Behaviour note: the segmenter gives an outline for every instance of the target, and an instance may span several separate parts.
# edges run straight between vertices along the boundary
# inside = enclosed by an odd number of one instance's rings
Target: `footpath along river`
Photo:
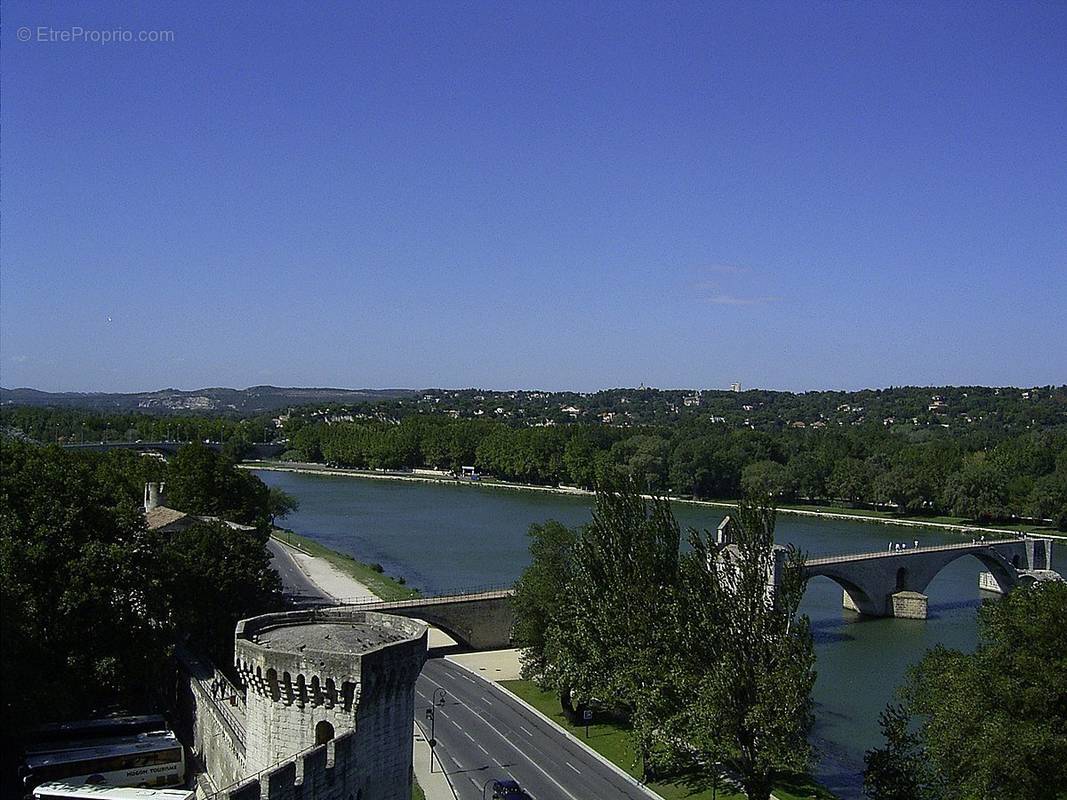
[[[570,526],[590,520],[591,497],[473,486],[381,480],[258,470],[257,474],[269,485],[279,487],[299,499],[300,507],[283,521],[286,526],[331,548],[369,563],[380,562],[389,574],[404,576],[409,584],[429,594],[513,583],[529,561],[526,532],[531,524],[554,518]],[[922,621],[886,619],[862,620],[842,609],[842,590],[828,579],[818,578],[810,582],[801,609],[813,622],[817,655],[816,722],[812,740],[819,753],[815,773],[818,780],[846,800],[862,797],[863,752],[880,743],[878,717],[908,668],[935,644],[968,650],[976,644],[975,613],[983,597],[977,586],[980,563],[968,555],[947,566],[929,586],[929,619]],[[966,535],[949,531],[807,517],[779,514],[775,536],[780,543],[792,543],[813,556],[887,549],[889,541],[928,545],[966,540]],[[726,510],[679,503],[674,509],[681,526],[715,529]],[[1066,545],[1055,546],[1053,562],[1058,572],[1067,573]]]

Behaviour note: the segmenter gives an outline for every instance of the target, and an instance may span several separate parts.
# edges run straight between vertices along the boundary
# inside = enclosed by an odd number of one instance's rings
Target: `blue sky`
[[[56,390],[132,390],[219,385],[456,386],[592,389],[612,386],[830,388],[946,383],[1030,385],[1067,382],[1067,6],[1062,3],[368,3],[300,8],[295,4],[4,3],[2,32],[2,247],[0,259],[0,382]],[[135,41],[61,41],[77,28],[129,35]],[[138,42],[141,31],[169,31],[170,42]]]

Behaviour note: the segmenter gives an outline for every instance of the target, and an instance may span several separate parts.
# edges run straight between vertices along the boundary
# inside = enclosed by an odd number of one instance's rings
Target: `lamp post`
[[[429,744],[431,752],[430,757],[430,772],[434,773],[434,760],[436,744],[435,731],[435,706],[440,705],[444,705],[447,692],[442,687],[438,687],[433,693],[431,699],[431,706],[426,709],[425,715],[430,724],[431,729],[430,734]]]
[[[430,738],[428,743],[431,751],[430,756],[430,772],[434,773],[434,759],[436,743],[435,734],[435,708],[432,706],[425,709],[426,719],[430,722],[431,732]]]

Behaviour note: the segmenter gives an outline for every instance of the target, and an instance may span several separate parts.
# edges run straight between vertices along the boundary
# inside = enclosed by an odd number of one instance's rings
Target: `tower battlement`
[[[360,774],[367,787],[408,786],[411,764],[411,737],[415,683],[426,657],[426,626],[414,620],[346,607],[272,613],[240,621],[235,632],[235,665],[246,694],[247,753],[245,766],[250,773],[268,768],[301,751],[345,737],[346,747],[359,753]],[[376,787],[364,796],[391,796]]]

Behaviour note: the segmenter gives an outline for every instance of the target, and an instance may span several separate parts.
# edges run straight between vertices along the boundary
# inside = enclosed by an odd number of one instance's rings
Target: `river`
[[[256,472],[268,485],[279,487],[297,498],[301,506],[284,520],[285,525],[338,551],[348,553],[365,562],[382,564],[388,574],[404,576],[409,584],[429,594],[512,584],[529,561],[526,532],[532,523],[555,519],[572,526],[589,521],[592,498],[496,488],[263,471]],[[969,651],[976,643],[975,613],[982,599],[977,584],[981,564],[969,555],[948,565],[929,586],[928,620],[862,619],[842,609],[842,589],[825,577],[811,580],[801,607],[812,621],[817,654],[816,719],[812,740],[818,752],[816,779],[846,800],[862,797],[863,753],[881,742],[877,719],[910,665],[937,643]],[[891,540],[926,545],[963,541],[963,535],[942,529],[925,529],[779,514],[775,539],[793,544],[812,555],[884,550]],[[680,503],[674,507],[680,525],[715,529],[726,510]],[[1067,575],[1063,547],[1054,548],[1054,567]]]

